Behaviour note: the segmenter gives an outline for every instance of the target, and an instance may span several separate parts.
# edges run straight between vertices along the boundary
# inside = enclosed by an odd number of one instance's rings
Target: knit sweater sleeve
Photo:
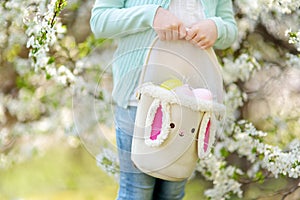
[[[90,25],[92,31],[96,37],[109,38],[117,38],[121,37],[148,29],[152,27],[154,18],[159,5],[150,4],[146,5],[141,5],[125,8],[125,0],[96,0],[92,10],[90,21]]]
[[[234,18],[233,8],[231,0],[219,0],[216,9],[216,14],[214,17],[210,17],[215,23],[217,27],[218,33],[218,37],[214,47],[218,49],[224,49],[228,47],[234,42],[237,37],[237,33],[238,33],[236,22]]]

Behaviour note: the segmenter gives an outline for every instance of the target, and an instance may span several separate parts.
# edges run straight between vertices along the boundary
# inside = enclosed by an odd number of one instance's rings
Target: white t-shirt
[[[180,19],[184,24],[184,25],[188,27],[200,20],[205,18],[205,17],[202,5],[200,0],[171,0],[169,7],[170,12],[172,13]]]
[[[200,20],[205,18],[205,16],[202,5],[200,0],[171,0],[169,7],[169,11],[179,18],[184,24],[186,27],[190,27],[193,24]],[[129,101],[129,105],[132,106],[137,106],[136,94],[134,92]]]

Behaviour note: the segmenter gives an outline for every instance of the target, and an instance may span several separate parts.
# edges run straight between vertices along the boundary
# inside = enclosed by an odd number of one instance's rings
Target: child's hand
[[[186,34],[186,28],[180,20],[170,12],[160,7],[157,11],[155,18],[154,17],[153,27],[156,32],[157,33],[160,40],[177,40],[185,38]]]
[[[214,21],[210,20],[202,20],[195,24],[194,24],[188,29],[187,34],[185,39],[195,45],[202,49],[206,49],[213,46],[216,41],[218,36],[217,29],[216,25],[215,25]]]

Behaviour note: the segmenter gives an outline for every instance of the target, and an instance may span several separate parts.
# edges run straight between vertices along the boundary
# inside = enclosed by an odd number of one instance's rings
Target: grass
[[[62,147],[54,149],[50,150],[45,156],[33,159],[24,163],[17,165],[6,171],[0,171],[0,200],[28,199],[33,200],[37,199],[40,200],[66,200],[70,199],[75,200],[112,199],[117,190],[117,185],[113,178],[104,173],[97,167],[94,159],[83,148],[69,149]]]
[[[0,171],[0,200],[84,200],[114,200],[118,189],[117,182],[113,178],[109,176],[96,166],[95,160],[86,150],[81,147],[77,148],[68,148],[61,145],[58,147],[54,148],[49,151],[42,157],[36,157],[23,163],[16,165],[9,169]],[[203,191],[201,188],[202,183],[201,180],[196,179],[189,182],[187,187],[185,200],[204,199],[202,195]]]
[[[73,148],[69,148],[64,145],[60,145],[48,151],[43,157],[36,157],[23,163],[16,165],[9,169],[0,171],[0,200],[112,200],[116,197],[118,186],[116,181],[96,166],[96,161],[83,147]],[[258,185],[251,186],[242,199],[257,199],[261,195],[266,196],[288,184],[284,179],[271,180],[262,187]],[[186,194],[184,200],[193,200],[206,199],[203,195],[205,188],[211,187],[211,184],[199,178],[196,178],[189,181],[186,188]],[[276,200],[280,197],[271,196],[268,198],[260,198],[265,200],[269,199]],[[299,196],[288,198],[288,200],[299,200]],[[238,198],[232,198],[232,200]]]

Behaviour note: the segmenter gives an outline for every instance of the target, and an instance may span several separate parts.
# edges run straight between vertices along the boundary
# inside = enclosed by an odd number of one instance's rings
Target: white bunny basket
[[[132,152],[131,157],[135,165],[142,171],[153,176],[166,180],[177,181],[190,177],[194,170],[197,162],[199,158],[203,158],[209,154],[215,139],[215,133],[225,112],[225,107],[222,103],[223,95],[223,90],[222,79],[219,65],[213,50],[202,50],[185,41],[162,41],[155,39],[149,51],[141,76],[140,85],[137,92],[138,104],[132,147]]]

